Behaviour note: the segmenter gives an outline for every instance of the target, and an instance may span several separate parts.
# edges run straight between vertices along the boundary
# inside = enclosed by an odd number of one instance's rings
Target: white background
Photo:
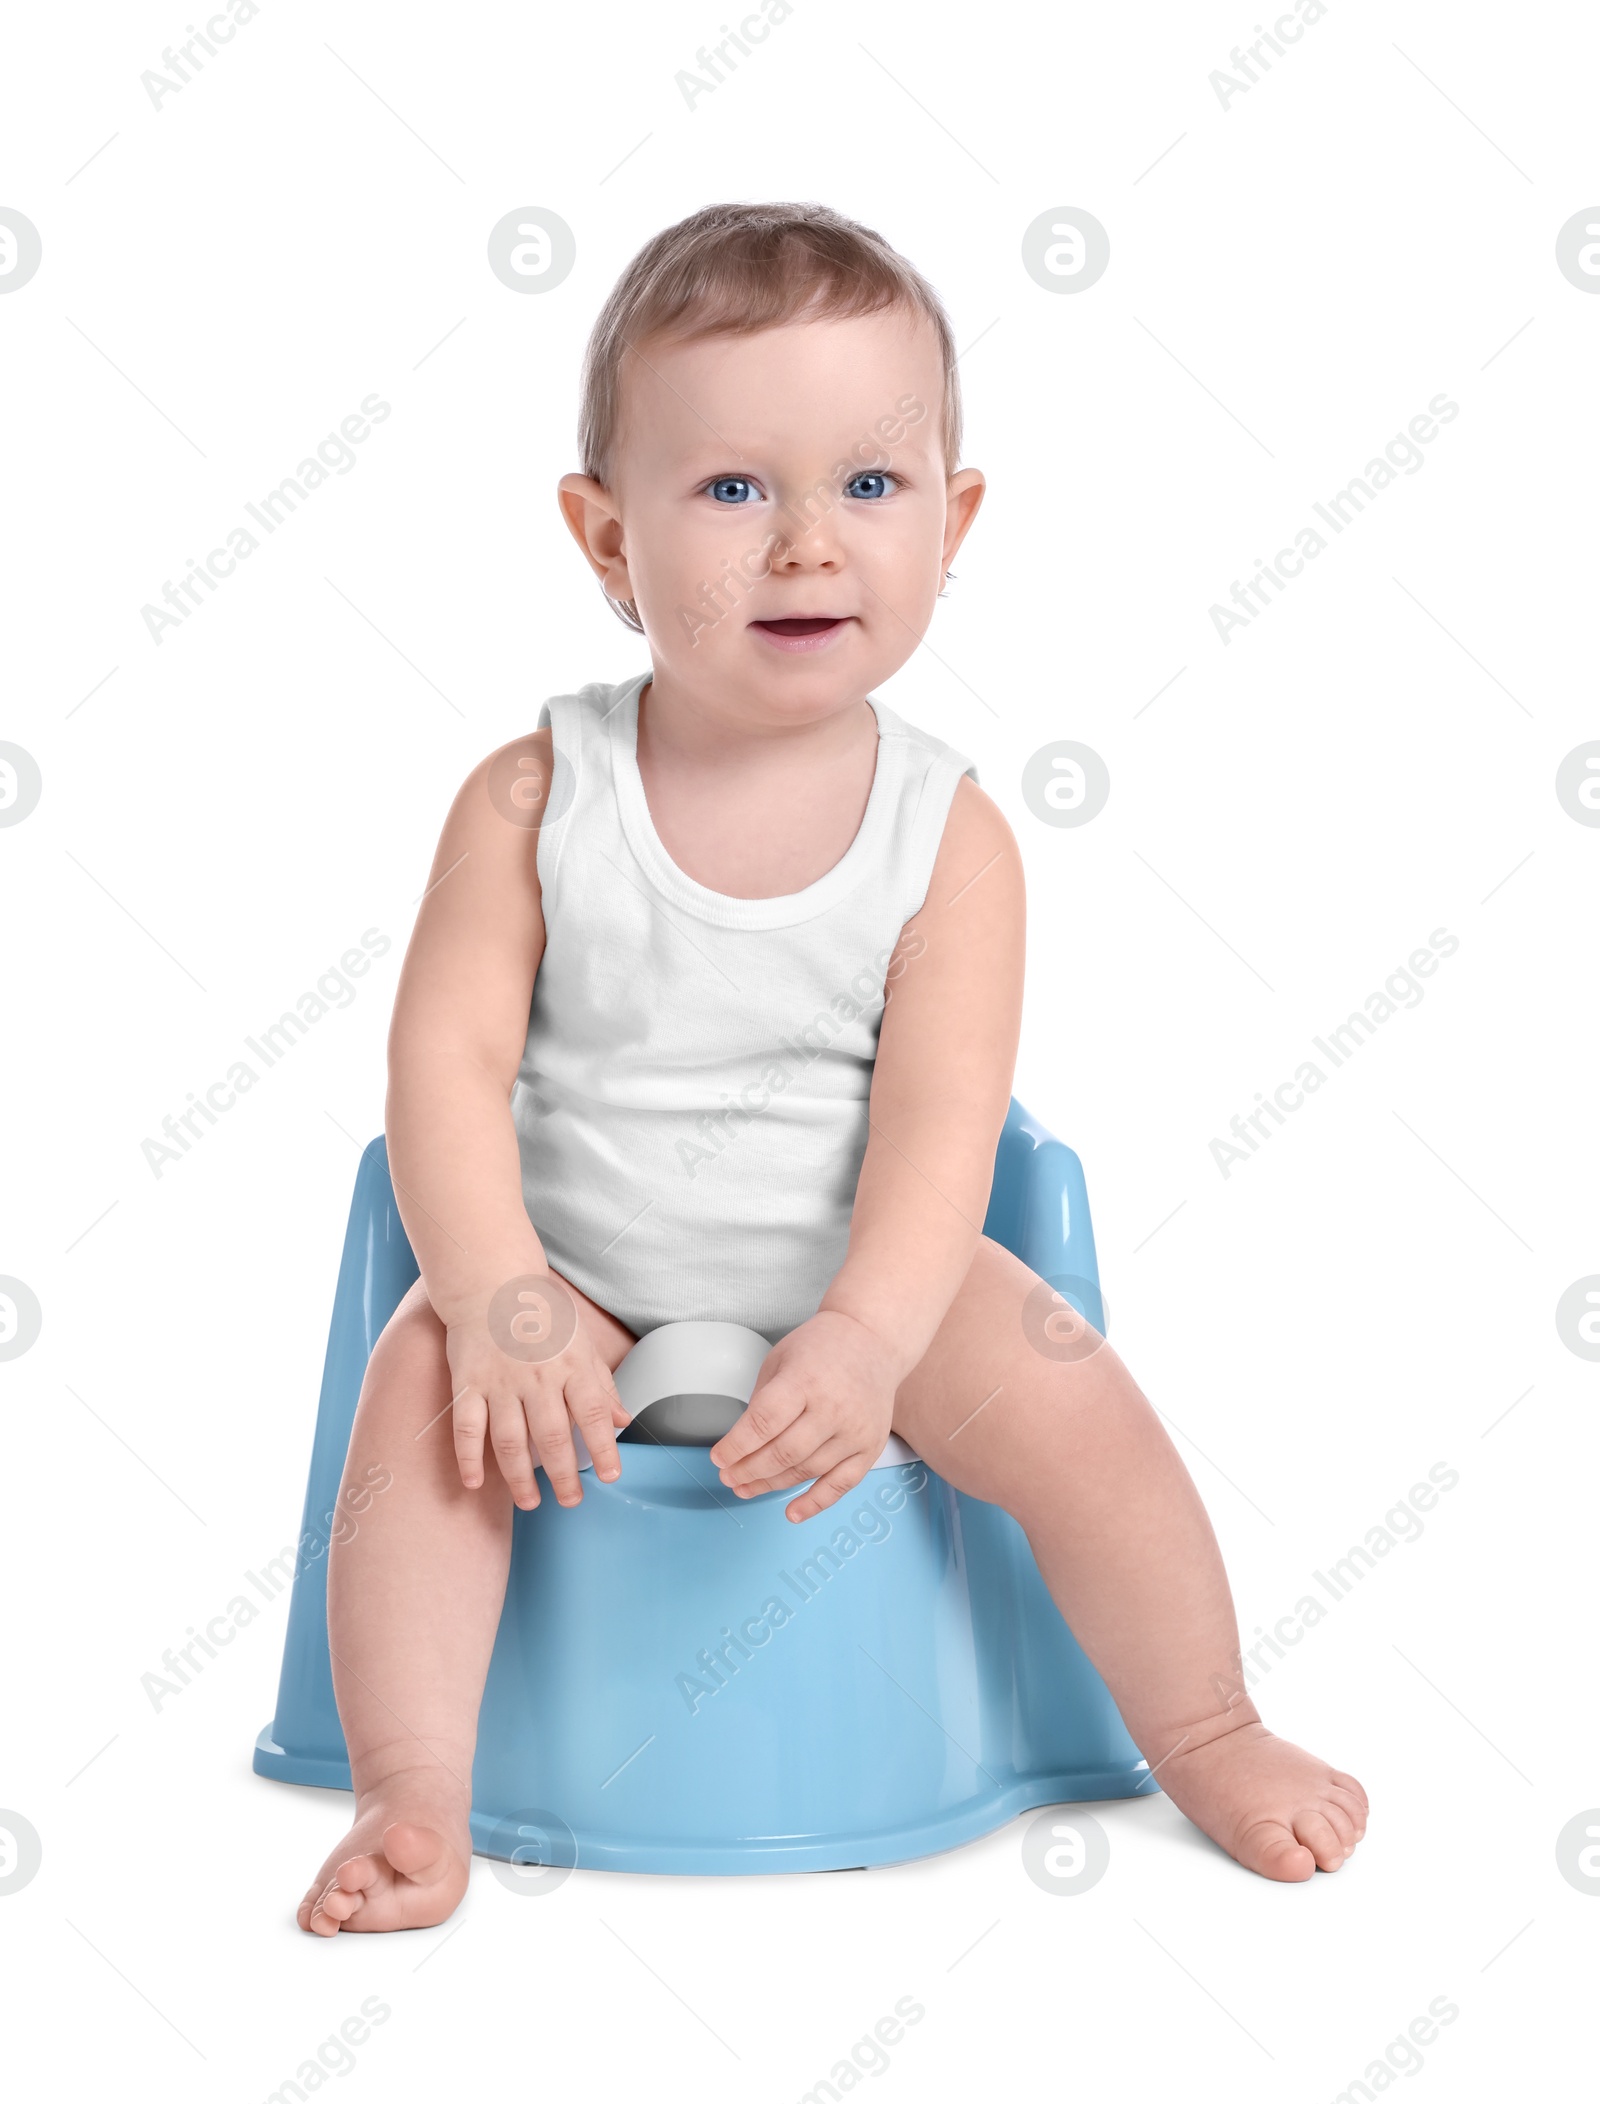
[[[39,1295],[43,1335],[3,1376],[7,1702],[0,1801],[42,1834],[42,1871],[0,1904],[8,2061],[24,2093],[266,2098],[372,1993],[392,2009],[343,2080],[370,2091],[798,2099],[904,1994],[927,2010],[869,2087],[937,2100],[986,2093],[1331,2099],[1440,1994],[1460,2008],[1413,2078],[1431,2095],[1486,2099],[1576,2080],[1600,1906],[1557,1873],[1556,1834],[1599,1799],[1591,1603],[1597,1369],[1557,1336],[1558,1297],[1595,1270],[1596,830],[1573,822],[1553,791],[1561,757],[1600,734],[1593,639],[1599,305],[1555,268],[1556,230],[1596,200],[1593,14],[1340,1],[1226,111],[1207,79],[1257,19],[1248,3],[1027,12],[806,1],[692,111],[674,80],[725,17],[713,3],[423,10],[274,0],[158,112],[139,81],[190,17],[142,1],[17,14],[8,34],[0,198],[40,228],[43,267],[0,308],[5,377],[5,727],[44,773],[38,811],[1,837],[10,1033],[1,1267]],[[448,797],[481,754],[533,724],[545,695],[643,668],[559,521],[585,334],[616,273],[658,227],[724,197],[822,199],[884,232],[944,294],[964,350],[967,448],[991,487],[925,649],[882,691],[892,707],[971,754],[1022,840],[1032,900],[1028,1004],[1016,1094],[1085,1160],[1115,1343],[1178,1437],[1222,1536],[1245,1632],[1278,1618],[1436,1462],[1460,1484],[1256,1689],[1267,1721],[1365,1779],[1371,1834],[1344,1871],[1285,1889],[1242,1873],[1159,1798],[1101,1809],[1113,1860],[1093,1892],[1052,1897],[1023,1875],[1019,1822],[960,1852],[868,1876],[685,1880],[580,1873],[529,1905],[478,1865],[459,1920],[427,1934],[311,1941],[291,1916],[349,1801],[254,1779],[248,1759],[277,1687],[282,1602],[157,1714],[140,1680],[297,1527],[334,1274],[358,1147],[379,1129],[393,979]],[[158,1180],[141,1146],[370,926],[394,948],[336,1012]],[[393,406],[357,457],[158,647],[139,613],[373,391]],[[1289,1124],[1225,1179],[1210,1145],[1440,926],[1460,949]],[[1461,413],[1250,628],[1220,642],[1208,614],[1442,390]],[[577,267],[557,290],[520,298],[485,265],[488,228],[526,204],[557,211],[576,232]],[[1109,806],[1079,830],[1041,824],[1019,791],[1028,757],[1061,737],[1091,745],[1111,770]],[[1022,230],[1062,204],[1105,223],[1112,262],[1096,287],[1057,297],[1022,269]]]

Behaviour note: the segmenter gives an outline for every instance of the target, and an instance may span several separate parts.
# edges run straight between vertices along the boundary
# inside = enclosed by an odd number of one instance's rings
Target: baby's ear
[[[574,473],[563,476],[558,483],[558,503],[570,532],[609,595],[616,600],[632,597],[626,562],[622,552],[622,522],[615,498],[591,476]]]
[[[986,490],[986,478],[977,468],[965,468],[950,477],[947,484],[947,516],[941,568],[949,568],[976,516]]]
[[[623,545],[623,521],[614,495],[591,476],[562,476],[556,487],[556,497],[568,529],[603,583],[620,559]],[[626,589],[617,589],[612,598],[628,598]]]

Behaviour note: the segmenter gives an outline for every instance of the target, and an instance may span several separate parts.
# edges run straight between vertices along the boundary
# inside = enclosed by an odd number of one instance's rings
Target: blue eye
[[[892,478],[882,471],[867,471],[852,478],[846,486],[846,493],[871,500],[887,494]],[[856,486],[863,483],[878,485],[874,488],[863,490]]]
[[[718,502],[738,505],[752,500],[756,494],[754,485],[746,477],[730,476],[717,479],[709,485],[708,493]]]

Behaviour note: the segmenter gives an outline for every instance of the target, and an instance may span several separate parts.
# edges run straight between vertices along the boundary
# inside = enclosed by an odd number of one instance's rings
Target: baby
[[[386,1135],[399,1208],[422,1272],[373,1350],[349,1447],[348,1478],[381,1464],[395,1481],[330,1557],[328,1607],[334,1683],[352,1769],[357,1818],[307,1890],[297,1919],[315,1934],[434,1925],[464,1896],[477,1713],[506,1586],[514,1508],[580,1501],[580,1455],[608,1483],[621,1475],[614,1368],[644,1329],[694,1317],[745,1323],[771,1343],[748,1407],[710,1456],[737,1497],[795,1491],[786,1515],[804,1522],[852,1490],[896,1432],[950,1484],[1015,1516],[1052,1594],[1168,1796],[1241,1864],[1277,1881],[1338,1869],[1365,1830],[1366,1796],[1357,1781],[1269,1732],[1241,1685],[1230,1589],[1202,1503],[1159,1419],[1113,1348],[1092,1331],[1068,1359],[1037,1350],[1023,1314],[1039,1278],[982,1230],[1021,1029],[1025,904],[1020,851],[968,760],[873,697],[917,648],[985,488],[960,458],[960,407],[952,332],[937,293],[880,236],[816,204],[710,206],[654,238],[625,270],[593,330],[584,376],[582,472],[560,481],[564,519],[615,608],[647,641],[650,671],[549,701],[537,729],[482,762],[451,806],[398,986],[390,1040]]]

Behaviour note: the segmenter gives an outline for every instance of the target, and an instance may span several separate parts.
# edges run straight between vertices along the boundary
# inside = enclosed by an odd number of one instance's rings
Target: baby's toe
[[[342,1917],[328,1908],[331,1889],[316,1896],[306,1911],[302,1926],[314,1934],[325,1937],[337,1934],[342,1926]]]
[[[1366,1809],[1342,1791],[1334,1788],[1327,1791],[1322,1807],[1339,1831],[1349,1852],[1363,1839],[1367,1829]]]
[[[1360,1836],[1355,1815],[1334,1795],[1330,1794],[1319,1808],[1336,1834],[1343,1855],[1348,1857]]]
[[[325,1919],[322,1910],[322,1901],[329,1887],[328,1881],[324,1880],[309,1889],[298,1908],[296,1918],[301,1929],[324,1935],[336,1933],[339,1922]]]
[[[349,1895],[361,1895],[375,1884],[379,1876],[379,1866],[375,1857],[369,1854],[351,1857],[339,1865],[334,1876],[333,1887]]]
[[[1369,1811],[1369,1802],[1366,1791],[1355,1778],[1340,1771],[1330,1771],[1330,1793],[1352,1813],[1355,1820],[1358,1838],[1365,1832]]]
[[[434,1829],[399,1820],[385,1828],[381,1838],[385,1858],[394,1871],[424,1887],[434,1884],[454,1870],[457,1861],[443,1835]]]
[[[320,1897],[314,1912],[314,1922],[316,1915],[338,1927],[349,1921],[363,1905],[365,1897],[364,1892],[348,1890],[341,1885],[336,1877]]]
[[[1302,1843],[1288,1825],[1276,1820],[1262,1820],[1241,1834],[1235,1853],[1239,1861],[1270,1879],[1286,1882],[1302,1882],[1314,1876],[1317,1865],[1313,1851]]]
[[[1296,1814],[1292,1823],[1295,1836],[1312,1854],[1319,1869],[1330,1872],[1337,1869],[1345,1859],[1347,1848],[1326,1809],[1318,1807],[1305,1809]]]

